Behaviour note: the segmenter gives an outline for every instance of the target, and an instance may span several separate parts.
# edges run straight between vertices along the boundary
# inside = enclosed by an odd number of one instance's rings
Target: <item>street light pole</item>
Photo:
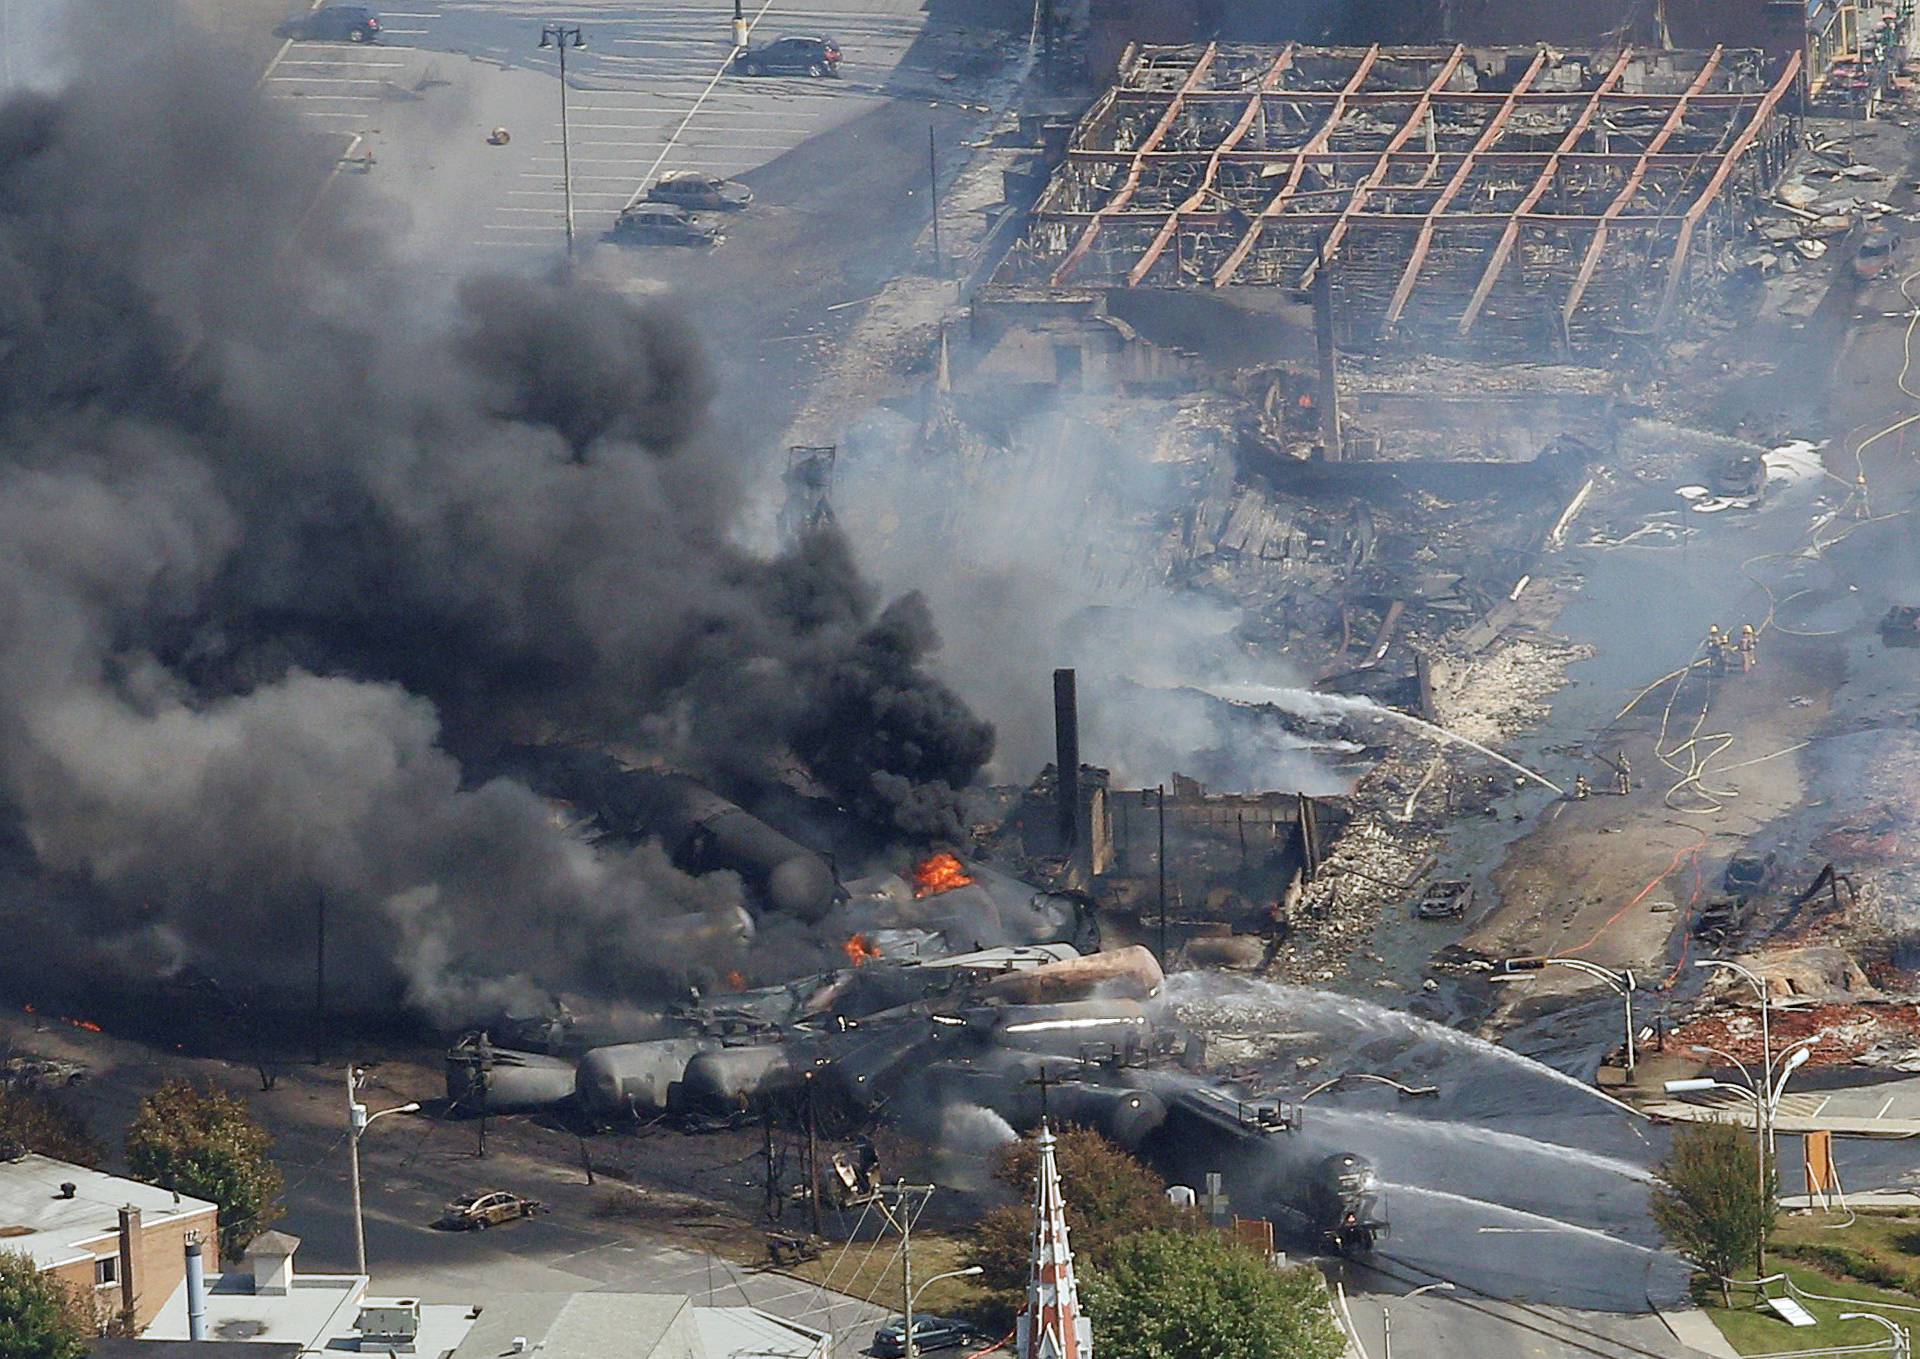
[[[1391,1320],[1390,1308],[1384,1301],[1382,1305],[1383,1321],[1383,1359],[1392,1359]],[[1441,1291],[1452,1292],[1456,1286],[1451,1281],[1440,1281],[1417,1287],[1406,1294],[1404,1298],[1412,1298],[1431,1291]]]
[[[563,181],[565,210],[566,254],[570,266],[574,257],[575,223],[570,163],[570,143],[566,67],[567,49],[585,47],[581,28],[576,25],[547,24],[543,26],[539,48],[555,48],[558,52],[562,139]]]
[[[1774,1147],[1774,1122],[1787,1082],[1795,1070],[1806,1061],[1818,1039],[1806,1039],[1782,1053],[1777,1081],[1771,1069],[1761,1069],[1758,1082],[1746,1065],[1725,1051],[1706,1045],[1692,1045],[1693,1052],[1719,1057],[1739,1072],[1744,1084],[1738,1085],[1709,1078],[1667,1081],[1664,1087],[1669,1094],[1714,1089],[1724,1089],[1745,1095],[1753,1102],[1755,1113],[1757,1198],[1763,1204],[1770,1199],[1768,1184],[1768,1162]],[[1756,1240],[1756,1278],[1765,1275],[1764,1233]]]
[[[1631,970],[1618,972],[1582,959],[1560,957],[1509,959],[1502,965],[1505,973],[1540,970],[1550,965],[1569,967],[1601,980],[1624,1000],[1625,1022],[1625,1070],[1627,1082],[1632,1083],[1636,1069],[1636,1038],[1632,996],[1637,983]]]
[[[365,1105],[359,1103],[355,1096],[365,1073],[349,1063],[346,1074],[348,1099],[351,1197],[354,1222],[357,1274],[364,1276],[368,1274],[364,1230],[359,1153],[359,1141],[365,1130],[374,1121],[386,1115],[415,1112],[421,1107],[416,1101],[369,1115]]]
[[[1718,959],[1707,959],[1694,962],[1695,969],[1714,969],[1730,971],[1744,978],[1755,990],[1760,1000],[1763,1049],[1762,1067],[1771,1080],[1772,1058],[1770,1042],[1770,992],[1763,979],[1742,964],[1730,960]]]

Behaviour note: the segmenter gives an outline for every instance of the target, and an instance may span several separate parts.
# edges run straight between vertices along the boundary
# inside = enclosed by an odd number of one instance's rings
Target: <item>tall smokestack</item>
[[[1077,844],[1080,757],[1075,670],[1071,669],[1056,669],[1053,675],[1059,836],[1063,852],[1071,852]]]
[[[185,1246],[185,1277],[189,1327],[189,1339],[196,1342],[206,1340],[205,1287],[203,1249],[198,1233],[189,1233]]]

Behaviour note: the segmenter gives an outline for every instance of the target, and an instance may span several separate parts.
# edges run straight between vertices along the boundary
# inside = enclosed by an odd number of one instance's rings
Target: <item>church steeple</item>
[[[1038,1141],[1039,1157],[1034,1204],[1034,1227],[1026,1310],[1018,1321],[1016,1351],[1018,1359],[1093,1359],[1090,1325],[1080,1312],[1061,1189],[1055,1157],[1055,1138],[1043,1119]]]

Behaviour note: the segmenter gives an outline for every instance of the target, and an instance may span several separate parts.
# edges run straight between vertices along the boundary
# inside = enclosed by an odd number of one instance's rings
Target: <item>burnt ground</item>
[[[1686,908],[1719,895],[1726,858],[1746,846],[1782,851],[1783,881],[1762,900],[1754,937],[1764,936],[1831,854],[1818,838],[1825,807],[1856,780],[1834,739],[1908,724],[1898,698],[1907,670],[1880,646],[1876,627],[1888,604],[1919,598],[1909,515],[1920,480],[1901,434],[1879,440],[1856,462],[1859,445],[1912,410],[1901,380],[1910,311],[1898,281],[1915,266],[1908,246],[1887,276],[1859,285],[1841,263],[1825,296],[1804,322],[1763,314],[1758,324],[1725,329],[1657,381],[1662,401],[1691,408],[1703,424],[1770,441],[1790,434],[1818,441],[1826,474],[1814,493],[1737,518],[1689,516],[1681,548],[1638,553],[1608,545],[1570,554],[1583,588],[1554,624],[1562,634],[1596,647],[1596,661],[1575,667],[1548,723],[1526,747],[1628,751],[1639,783],[1631,797],[1548,804],[1492,872],[1500,904],[1467,941],[1490,954],[1563,953],[1637,970],[1687,994]],[[1744,621],[1763,626],[1759,668],[1708,686],[1694,679],[1668,707],[1671,685],[1655,690],[1622,722],[1606,720],[1644,685],[1691,659],[1708,623],[1735,628]],[[1905,207],[1919,160],[1914,133],[1889,119],[1860,142],[1859,156],[1890,174],[1886,198]],[[1494,1026],[1551,1011],[1557,995],[1591,990],[1579,974],[1563,970],[1506,995],[1487,1021]],[[1672,491],[1668,486],[1599,502],[1594,514],[1622,529]],[[1713,756],[1702,781],[1677,787],[1696,751]],[[1867,514],[1847,498],[1862,471],[1870,486]],[[1609,786],[1603,766],[1587,765],[1597,791]],[[1653,756],[1663,736],[1673,769]]]

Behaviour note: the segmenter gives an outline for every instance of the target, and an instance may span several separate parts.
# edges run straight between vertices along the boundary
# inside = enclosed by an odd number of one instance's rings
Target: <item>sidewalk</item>
[[[1683,1311],[1658,1311],[1657,1314],[1678,1341],[1691,1351],[1721,1359],[1739,1359],[1738,1353],[1724,1337],[1705,1313],[1696,1308]]]

